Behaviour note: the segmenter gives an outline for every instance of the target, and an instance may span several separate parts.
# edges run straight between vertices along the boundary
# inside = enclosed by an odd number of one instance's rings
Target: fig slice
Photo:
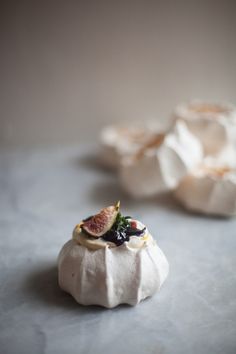
[[[120,207],[120,202],[117,202],[116,205],[110,206],[107,207],[102,209],[99,213],[84,221],[81,227],[86,233],[93,237],[98,238],[102,236],[108,231],[111,229],[116,220]]]

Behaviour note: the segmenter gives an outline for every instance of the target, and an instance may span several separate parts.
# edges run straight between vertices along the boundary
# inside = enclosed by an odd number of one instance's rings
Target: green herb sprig
[[[127,229],[129,226],[130,228],[130,223],[128,219],[126,218],[128,217],[121,216],[123,215],[119,212],[117,215],[116,221],[115,222],[112,227],[113,230],[119,231],[123,231]]]

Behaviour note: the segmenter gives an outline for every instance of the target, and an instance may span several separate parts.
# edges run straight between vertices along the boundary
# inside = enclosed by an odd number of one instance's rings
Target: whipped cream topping
[[[117,246],[115,243],[108,241],[104,240],[102,237],[98,238],[93,237],[88,235],[83,232],[80,226],[80,224],[78,224],[75,228],[72,235],[72,239],[80,245],[92,250],[97,250],[103,248],[109,247],[110,248],[115,247],[119,247],[121,246]],[[128,220],[131,221],[135,221],[137,225],[137,229],[142,230],[145,228],[144,233],[139,236],[130,236],[129,241],[125,241],[125,242],[129,248],[140,248],[144,247],[147,243],[151,242],[152,238],[148,230],[145,226],[144,224],[137,220],[131,219]]]

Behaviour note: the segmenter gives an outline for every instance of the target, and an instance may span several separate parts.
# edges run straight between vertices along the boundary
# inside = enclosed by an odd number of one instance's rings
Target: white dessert
[[[108,167],[114,168],[118,168],[123,158],[135,154],[140,149],[142,145],[147,143],[151,139],[164,130],[161,126],[155,122],[150,121],[145,124],[143,124],[136,122],[128,124],[112,125],[104,127],[101,132],[100,137],[100,143],[101,149],[100,154],[101,160],[104,165]]]
[[[218,168],[220,167],[204,166],[194,171],[182,180],[175,192],[177,198],[187,209],[213,215],[230,216],[236,215],[236,170],[226,167]]]
[[[197,165],[202,161],[203,155],[202,147],[199,141],[188,130],[185,123],[181,122],[177,122],[170,132],[164,135],[160,135],[150,141],[140,149],[138,153],[123,160],[120,169],[120,177],[121,183],[124,188],[131,196],[139,198],[147,197],[151,197],[159,193],[174,189],[186,173]]]
[[[236,168],[236,143],[235,145],[231,144],[227,144],[219,153],[213,155],[209,155],[204,158],[204,164],[206,164],[208,166],[219,167],[224,166],[228,166],[228,167],[233,169]]]
[[[176,118],[185,121],[191,131],[202,143],[204,148],[205,154],[212,154],[219,153],[226,145],[230,145],[236,143],[236,109],[233,105],[226,103],[219,104],[217,103],[208,103],[195,100],[186,104],[181,104],[177,106],[174,113]]]
[[[114,243],[84,234],[80,223],[75,229],[73,233],[73,238],[64,245],[58,257],[59,283],[61,288],[71,294],[77,302],[83,305],[98,305],[111,308],[123,303],[134,305],[158,291],[168,275],[169,267],[167,260],[160,248],[157,245],[155,241],[143,224],[135,220],[130,220],[130,222],[134,222],[143,233],[139,236],[131,236],[128,241],[123,242],[119,247]]]

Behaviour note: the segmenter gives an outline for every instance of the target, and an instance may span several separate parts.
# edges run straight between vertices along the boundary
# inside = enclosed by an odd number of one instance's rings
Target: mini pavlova
[[[109,308],[111,308],[123,303],[134,305],[158,291],[168,275],[169,267],[167,260],[165,256],[145,226],[139,221],[128,216],[126,217],[122,216],[120,212],[120,202],[115,205],[107,207],[103,209],[97,214],[89,217],[76,226],[74,230],[72,239],[65,244],[60,252],[58,259],[59,283],[60,287],[72,295],[79,304],[86,305],[100,305]]]
[[[166,130],[161,124],[155,121],[150,120],[145,123],[136,122],[127,124],[116,124],[107,126],[103,128],[100,134],[100,162],[107,167],[114,168],[114,169],[118,168],[123,158],[130,156],[137,153],[142,146],[146,144],[156,136],[156,135],[161,133]]]
[[[185,121],[190,131],[200,140],[203,145],[205,155],[210,155],[220,153],[222,149],[236,143],[236,108],[234,105],[227,103],[212,103],[195,100],[188,103],[179,104],[174,111],[175,118]]]
[[[236,170],[227,166],[213,166],[202,164],[200,167],[194,170],[182,179],[182,180],[175,192],[176,197],[187,209],[207,214],[226,216],[232,216],[236,215]]]
[[[203,156],[203,152],[201,144],[197,139],[187,128],[185,122],[177,122],[167,134],[158,134],[141,147],[137,153],[122,160],[119,172],[120,180],[123,187],[131,196],[139,198],[152,197],[159,193],[175,189],[181,179],[192,169],[202,161]]]

